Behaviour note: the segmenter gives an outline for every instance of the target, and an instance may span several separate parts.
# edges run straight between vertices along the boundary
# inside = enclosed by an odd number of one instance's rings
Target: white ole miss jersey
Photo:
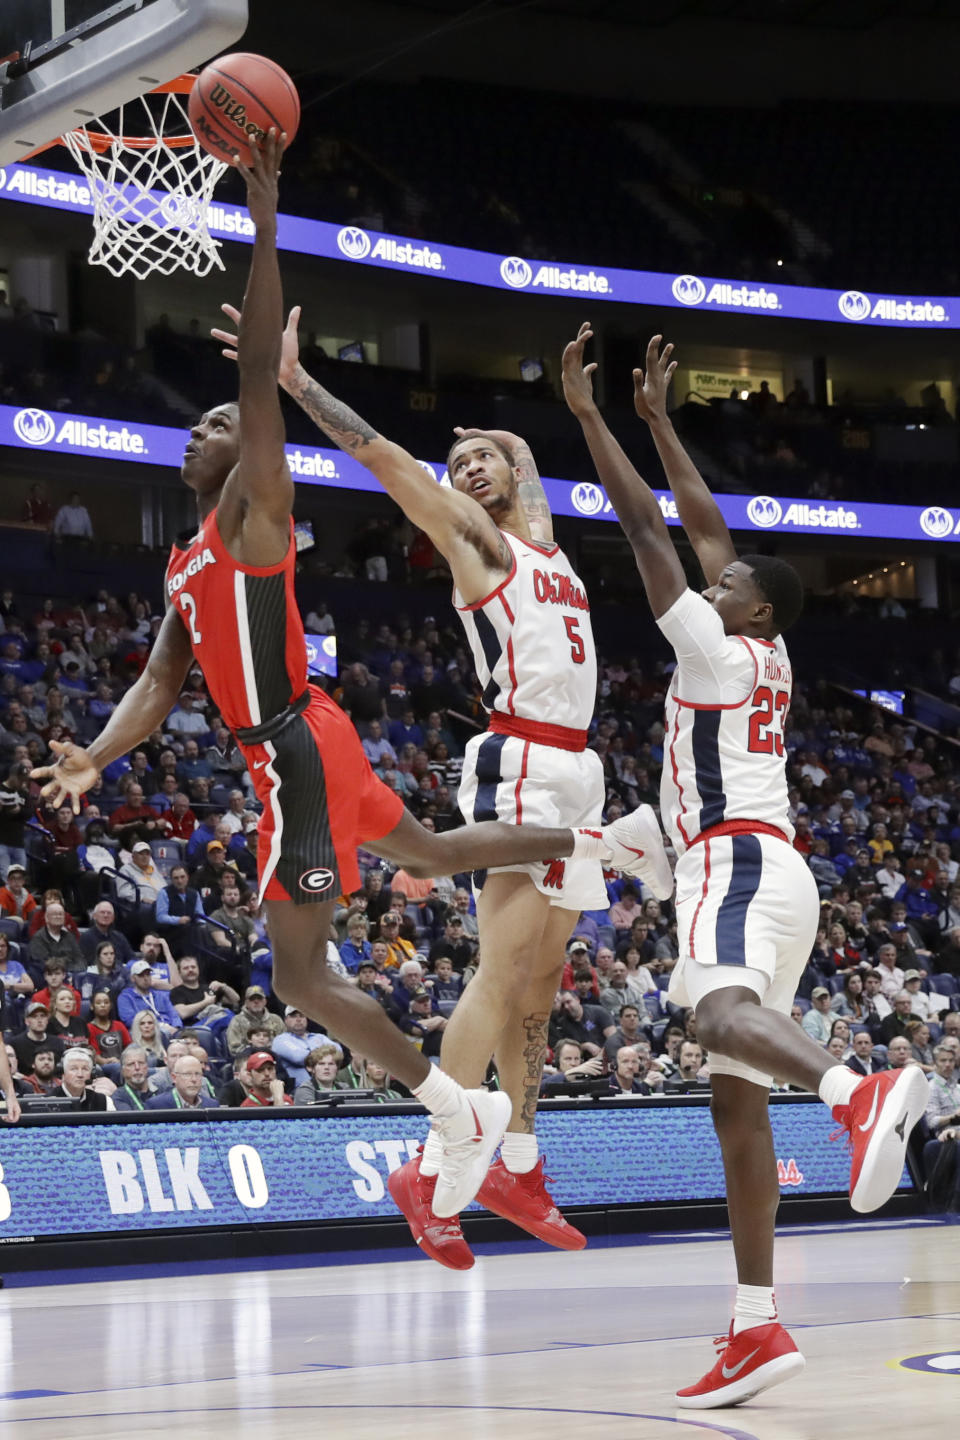
[[[677,666],[666,698],[664,756],[661,784],[661,819],[679,855],[703,832],[730,821],[751,821],[772,826],[792,842],[794,831],[789,819],[783,729],[792,694],[792,670],[782,638],[770,641],[725,633],[720,616],[702,596],[687,589],[657,623],[677,655]]]
[[[510,572],[488,596],[468,606],[455,589],[453,599],[469,640],[486,710],[526,720],[586,732],[594,710],[597,670],[589,604],[584,587],[564,553],[554,544],[543,545],[500,532],[513,557]]]

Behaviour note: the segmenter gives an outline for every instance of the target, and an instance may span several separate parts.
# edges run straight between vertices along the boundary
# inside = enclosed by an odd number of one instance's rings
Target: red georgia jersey
[[[167,601],[175,605],[188,632],[194,654],[203,671],[210,694],[226,725],[233,731],[257,726],[278,714],[307,688],[307,661],[304,631],[294,594],[295,544],[291,517],[289,547],[283,561],[271,567],[242,566],[230,556],[220,536],[215,511],[204,520],[193,539],[184,547],[174,543],[166,571],[165,590]]]

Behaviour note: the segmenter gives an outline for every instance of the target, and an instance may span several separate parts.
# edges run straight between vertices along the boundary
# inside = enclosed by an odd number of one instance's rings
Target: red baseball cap
[[[258,1070],[267,1064],[276,1065],[276,1059],[271,1053],[263,1051],[254,1052],[247,1060],[247,1069],[254,1071]]]

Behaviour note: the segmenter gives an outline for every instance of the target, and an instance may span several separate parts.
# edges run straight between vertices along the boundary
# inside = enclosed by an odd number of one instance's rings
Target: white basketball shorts
[[[578,752],[563,750],[500,733],[487,732],[467,744],[458,799],[459,807],[468,824],[494,820],[512,824],[531,824],[559,828],[600,825],[605,796],[603,769],[599,756],[590,749]],[[515,871],[528,874],[535,885],[556,907],[575,911],[607,908],[609,903],[600,862],[567,858],[531,864],[492,867],[488,873]],[[482,883],[478,874],[475,878],[475,887]]]
[[[680,958],[672,973],[667,998],[679,1005],[695,1007],[705,995],[727,987],[746,986],[756,992],[763,1007],[788,1015],[803,972],[812,950],[819,921],[819,897],[816,884],[802,856],[789,844],[770,835],[753,833],[711,837],[689,848],[676,867],[676,904]],[[737,1061],[711,1051],[709,1059],[711,1072],[731,1074],[769,1087],[771,1078]]]

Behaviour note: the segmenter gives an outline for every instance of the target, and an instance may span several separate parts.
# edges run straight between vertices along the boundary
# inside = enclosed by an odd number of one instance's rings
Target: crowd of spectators
[[[4,1032],[20,1091],[71,1095],[84,1108],[312,1105],[345,1088],[382,1101],[405,1092],[366,1057],[346,1052],[313,1018],[280,1004],[272,993],[269,931],[256,898],[257,804],[242,756],[212,706],[196,666],[173,713],[137,750],[108,767],[75,816],[67,806],[51,814],[28,772],[49,758],[51,739],[91,739],[142,667],[157,623],[150,604],[134,593],[122,601],[105,590],[82,606],[44,600],[28,614],[9,590],[0,597],[0,873],[0,968]],[[960,1052],[960,787],[951,743],[879,711],[871,724],[799,687],[787,730],[790,818],[821,895],[821,927],[795,999],[793,1017],[814,1040],[861,1071],[916,1064],[931,1078],[930,1140],[951,1139],[960,1111],[955,1075]],[[679,952],[673,908],[644,894],[638,883],[609,873],[607,908],[577,917],[551,1019],[544,1095],[645,1095],[706,1089],[711,1071],[691,1012],[674,1007],[665,993]],[[429,619],[418,632],[399,617],[394,625],[359,623],[339,635],[348,662],[332,692],[358,728],[371,765],[425,827],[440,832],[461,824],[456,802],[465,743],[483,724],[476,676],[458,633]],[[362,853],[362,889],[339,898],[328,946],[328,963],[371,996],[426,1055],[437,1058],[445,1026],[481,959],[469,876],[412,877]],[[662,704],[670,667],[603,660],[590,744],[604,762],[607,821],[643,802],[656,802],[664,751]]]

